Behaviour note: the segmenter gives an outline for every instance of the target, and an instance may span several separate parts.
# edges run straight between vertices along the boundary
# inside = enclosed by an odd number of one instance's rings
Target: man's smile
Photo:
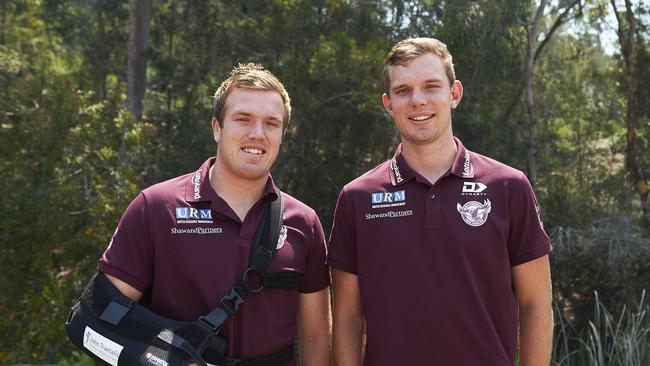
[[[265,154],[266,152],[265,150],[261,148],[251,147],[242,147],[241,150],[248,154],[259,155]]]
[[[435,114],[419,114],[421,115],[417,115],[408,117],[408,119],[413,121],[420,122],[425,121],[435,116]]]

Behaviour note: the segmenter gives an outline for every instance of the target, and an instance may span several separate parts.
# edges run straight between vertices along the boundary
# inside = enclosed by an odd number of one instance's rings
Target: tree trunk
[[[97,83],[96,87],[98,94],[99,100],[104,100],[106,97],[106,80],[108,72],[109,54],[107,47],[103,46],[106,40],[105,18],[104,9],[104,0],[97,0],[96,5],[96,18],[98,29],[97,39],[99,46],[95,48],[100,58],[97,60],[99,68],[97,78]]]
[[[622,16],[618,11],[614,0],[610,0],[618,23],[617,33],[625,66],[627,87],[626,92],[627,105],[626,112],[626,125],[627,129],[626,138],[626,166],[635,189],[640,199],[642,214],[642,222],[646,228],[650,228],[650,198],[648,185],[641,173],[638,163],[636,153],[636,129],[637,121],[635,97],[637,85],[636,64],[634,56],[636,45],[636,20],[633,11],[631,0],[625,0],[625,21]]]
[[[6,1],[2,1],[0,7],[0,45],[4,45],[5,43],[5,38],[6,18],[7,6]]]
[[[142,118],[143,102],[146,86],[146,58],[145,51],[148,46],[149,36],[149,27],[152,5],[152,0],[129,0],[130,22],[130,28],[128,48],[127,95],[126,108],[138,119]]]
[[[171,5],[171,14],[173,14],[171,26],[168,26],[168,42],[167,49],[168,55],[167,55],[170,60],[173,60],[174,54],[173,43],[175,34],[176,24],[175,20],[176,18],[176,6],[173,2]],[[167,102],[166,100],[167,113],[171,113],[171,109],[173,100],[172,87],[172,83],[170,82],[166,84],[167,94]]]
[[[527,112],[529,120],[529,131],[527,157],[527,168],[529,181],[534,189],[536,187],[537,179],[537,167],[536,162],[538,150],[538,127],[533,88],[533,82],[535,62],[542,51],[556,31],[565,23],[581,14],[582,6],[582,0],[575,0],[567,6],[555,20],[543,39],[541,43],[537,44],[537,38],[540,32],[540,25],[548,0],[542,0],[537,8],[534,20],[528,32],[528,43],[524,79]],[[571,11],[577,4],[579,8],[577,14],[571,17],[568,16]],[[506,113],[508,117],[516,105],[516,104],[512,104]]]
[[[547,4],[547,0],[542,0],[536,11],[535,17],[529,31],[528,38],[528,43],[526,59],[525,84],[526,96],[526,104],[529,120],[529,133],[527,159],[528,177],[533,188],[535,188],[537,180],[537,169],[536,165],[537,145],[538,130],[537,119],[535,112],[535,104],[533,90],[533,75],[535,60],[535,56],[537,44],[537,38],[539,31],[539,27],[545,8]]]

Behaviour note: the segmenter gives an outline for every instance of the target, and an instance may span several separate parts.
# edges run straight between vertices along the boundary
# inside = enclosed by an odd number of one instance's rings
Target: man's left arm
[[[519,366],[548,366],[550,362],[552,346],[553,330],[552,295],[549,259],[548,254],[541,257],[513,267],[512,272],[515,294],[518,303],[519,311],[520,341]]]
[[[331,354],[331,323],[330,300],[330,291],[328,286],[325,289],[311,293],[300,293],[298,307],[298,336],[300,359],[300,365],[317,366],[329,366]]]

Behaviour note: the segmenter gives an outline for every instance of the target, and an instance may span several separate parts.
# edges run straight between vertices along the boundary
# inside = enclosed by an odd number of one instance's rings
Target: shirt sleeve
[[[357,274],[357,250],[355,227],[355,222],[351,208],[352,204],[349,201],[349,194],[344,188],[340,193],[335,210],[332,231],[330,237],[328,251],[328,264],[332,267],[353,274]]]
[[[153,267],[152,263],[154,250],[148,234],[146,218],[146,199],[141,192],[129,205],[123,215],[108,247],[100,259],[97,270],[115,277],[125,282],[143,293],[148,289],[152,280]]]
[[[319,291],[324,289],[330,285],[330,277],[329,268],[326,263],[327,251],[323,229],[319,219],[315,213],[312,222],[312,229],[313,237],[307,257],[306,262],[306,270],[302,278],[299,290],[302,293],[310,293]]]
[[[533,190],[528,180],[522,172],[520,178],[510,182],[509,192],[510,196],[509,204],[510,226],[508,242],[508,249],[511,266],[516,266],[541,257],[551,252],[553,248],[547,235],[543,228],[543,224],[538,203]]]

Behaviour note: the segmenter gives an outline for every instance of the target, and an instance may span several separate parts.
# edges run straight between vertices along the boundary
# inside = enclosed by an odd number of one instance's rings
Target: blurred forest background
[[[649,2],[624,0],[493,0],[399,1],[308,0],[184,1],[162,0],[0,0],[0,364],[29,363],[87,364],[68,342],[63,329],[66,316],[95,267],[129,201],[145,186],[193,170],[216,151],[209,124],[211,94],[236,63],[254,61],[264,64],[283,81],[292,99],[295,113],[273,173],[279,187],[315,207],[328,231],[337,195],[343,184],[391,156],[400,139],[381,105],[383,57],[396,41],[411,36],[433,36],[446,42],[453,54],[458,78],[464,83],[465,97],[453,117],[454,132],[469,148],[526,171],[541,202],[546,229],[556,245],[552,257],[556,318],[554,365],[650,365],[650,314],[644,290],[650,283],[650,11]]]

